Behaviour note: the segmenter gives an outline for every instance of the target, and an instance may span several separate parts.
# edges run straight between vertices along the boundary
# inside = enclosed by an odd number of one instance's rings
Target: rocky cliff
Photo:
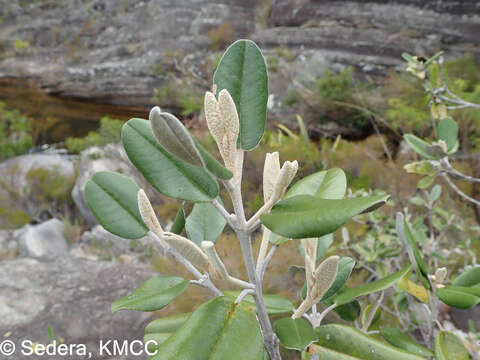
[[[28,1],[18,0],[0,0],[0,77],[17,77],[35,80],[48,93],[103,103],[148,106],[153,104],[153,89],[164,86],[176,78],[185,78],[190,86],[206,89],[215,63],[216,56],[225,44],[237,38],[251,38],[260,44],[265,53],[277,57],[276,62],[287,56],[297,80],[305,81],[321,74],[327,66],[342,67],[353,65],[360,71],[374,77],[382,76],[389,68],[401,66],[400,54],[404,51],[428,55],[442,48],[450,57],[468,51],[478,54],[480,50],[480,2],[471,0],[459,1],[433,0],[362,1],[322,0],[136,0],[71,0],[67,1],[45,0]],[[271,87],[277,99],[284,97],[291,81],[272,71]]]

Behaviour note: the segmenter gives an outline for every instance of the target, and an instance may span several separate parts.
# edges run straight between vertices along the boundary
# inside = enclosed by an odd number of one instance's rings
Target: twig
[[[211,203],[220,213],[226,220],[230,227],[233,229],[236,225],[235,223],[236,219],[234,214],[229,214],[224,207],[217,199],[213,199]]]
[[[446,173],[442,173],[441,175],[450,187],[453,190],[461,197],[465,199],[470,202],[471,202],[477,206],[480,206],[480,201],[477,200],[467,195],[460,190],[451,180]]]
[[[260,281],[263,281],[264,276],[266,269],[272,258],[275,252],[278,247],[278,245],[273,245],[270,250],[265,259],[260,270],[259,276]]]
[[[241,292],[238,296],[235,301],[235,304],[237,304],[241,302],[247,296],[255,293],[256,292],[252,289],[245,289],[241,291]]]
[[[480,183],[480,178],[476,178],[468,175],[466,175],[453,168],[449,162],[448,158],[441,159],[441,163],[443,170],[454,178],[471,182],[476,182]]]
[[[187,268],[187,270],[191,272],[198,280],[197,284],[202,286],[206,288],[212,292],[216,296],[223,296],[222,292],[212,283],[207,274],[203,274],[198,270],[187,260],[177,252],[173,249],[167,246],[166,251],[170,254]],[[149,235],[157,242],[164,246],[164,242],[161,240],[159,238],[156,234],[149,230]]]

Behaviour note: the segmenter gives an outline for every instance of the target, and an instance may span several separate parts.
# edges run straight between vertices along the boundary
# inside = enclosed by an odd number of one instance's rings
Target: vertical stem
[[[262,283],[259,279],[256,272],[251,241],[251,233],[247,225],[241,193],[241,182],[237,182],[232,189],[231,182],[227,188],[230,193],[235,213],[237,217],[237,223],[235,229],[236,234],[239,240],[249,281],[251,283],[255,285],[254,293],[253,295],[255,300],[258,318],[263,336],[265,348],[269,354],[271,360],[281,360],[279,349],[279,341],[273,330],[270,320],[267,313],[262,291]]]

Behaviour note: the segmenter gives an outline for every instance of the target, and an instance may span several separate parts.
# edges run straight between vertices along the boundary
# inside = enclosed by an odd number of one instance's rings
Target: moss
[[[231,24],[227,23],[222,23],[219,27],[209,30],[206,35],[210,40],[210,46],[212,50],[217,51],[223,49],[228,45],[233,42],[234,38],[234,30]]]

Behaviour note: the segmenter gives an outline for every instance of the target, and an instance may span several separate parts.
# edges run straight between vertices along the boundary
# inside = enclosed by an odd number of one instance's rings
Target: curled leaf
[[[167,232],[162,233],[162,239],[170,246],[174,249],[181,255],[195,266],[203,270],[208,271],[209,269],[210,263],[208,258],[205,254],[195,243],[188,239],[182,236],[173,233]]]
[[[159,236],[164,232],[157,218],[153,208],[146,194],[142,188],[138,192],[138,206],[142,219],[149,229]]]

